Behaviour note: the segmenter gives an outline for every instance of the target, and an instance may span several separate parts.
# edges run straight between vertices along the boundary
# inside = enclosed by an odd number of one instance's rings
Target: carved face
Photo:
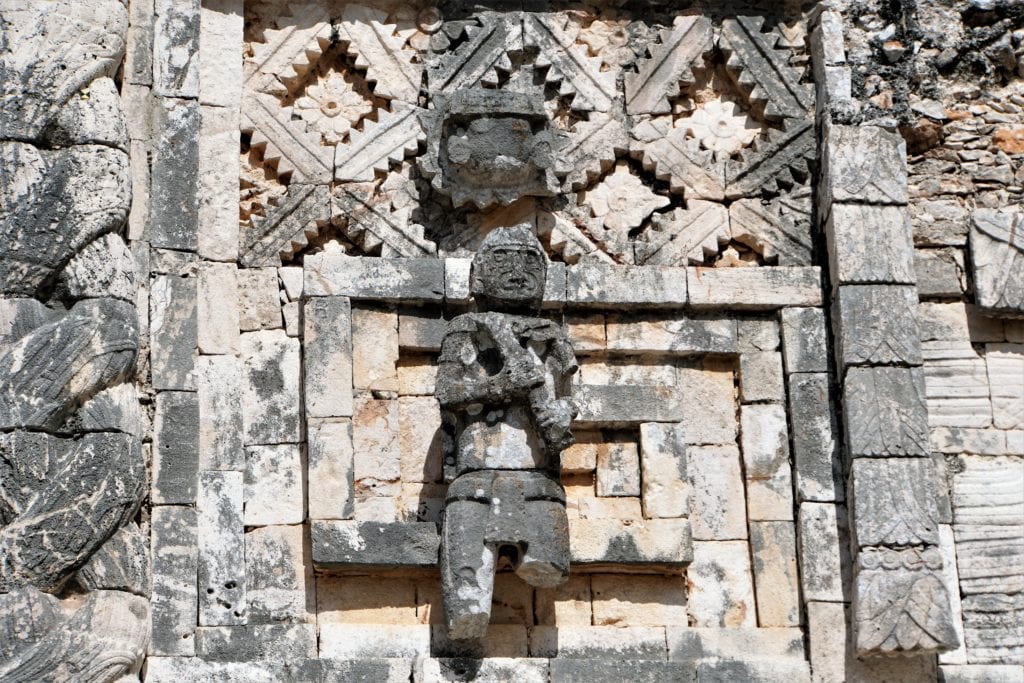
[[[481,251],[474,260],[472,284],[473,294],[479,299],[487,303],[519,307],[538,306],[542,300],[545,286],[547,264],[543,253],[538,249],[529,245],[514,244],[496,246],[485,251]]]
[[[536,142],[530,121],[519,117],[505,116],[490,118],[482,118],[471,121],[466,127],[458,126],[447,139],[447,153],[454,175],[463,186],[485,188],[499,188],[534,184],[538,168],[545,169],[551,165],[549,145]]]

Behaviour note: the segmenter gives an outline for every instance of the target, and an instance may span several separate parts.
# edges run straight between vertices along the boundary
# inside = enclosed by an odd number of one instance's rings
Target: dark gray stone
[[[196,499],[198,478],[199,448],[198,444],[199,414],[197,395],[193,392],[159,392],[156,398],[156,416],[154,421],[153,460],[151,494],[154,504],[193,504]]]
[[[839,287],[837,299],[837,355],[842,366],[861,365],[921,365],[923,361],[917,317],[918,290],[913,286],[851,285]]]
[[[789,376],[789,414],[797,493],[799,502],[844,500],[842,468],[836,425],[830,391],[830,377],[823,373],[797,373]]]
[[[341,520],[313,520],[311,524],[312,552],[314,566],[319,569],[352,570],[362,572],[380,569],[403,568],[433,568],[438,562],[439,537],[436,525],[432,523],[384,523]]]
[[[305,244],[308,239],[305,232],[310,225],[318,221],[326,222],[331,216],[331,198],[329,189],[324,185],[293,183],[288,186],[287,194],[274,207],[269,207],[265,217],[253,216],[251,229],[240,232],[239,260],[242,265],[249,267],[275,267],[281,265],[281,253],[293,249],[293,244]]]
[[[781,312],[781,332],[785,367],[786,373],[807,372],[819,373],[828,371],[829,361],[827,349],[827,331],[824,312],[819,308],[795,308],[784,308]]]
[[[930,457],[915,458],[860,458],[853,461],[851,475],[851,490],[853,502],[853,531],[857,547],[880,546],[938,545],[938,532],[939,516],[936,500],[936,479],[934,465]]]
[[[152,282],[150,290],[150,356],[152,385],[155,390],[192,390],[196,388],[194,373],[194,358],[198,341],[197,314],[197,279],[172,276],[158,276]]]
[[[966,274],[963,251],[955,248],[941,248],[937,249],[915,249],[914,267],[917,278],[918,294],[923,298],[959,299],[966,289]]]
[[[847,451],[850,456],[924,456],[929,454],[929,435],[923,371],[919,368],[875,367],[853,367],[846,372],[843,393],[843,400]]]
[[[191,507],[158,505],[153,508],[151,537],[153,582],[152,589],[152,632],[149,652],[150,656],[193,656],[195,652],[195,634],[198,611],[197,584],[198,557],[195,509]]]
[[[448,323],[442,316],[440,310],[426,310],[422,308],[408,308],[399,310],[399,348],[422,352],[440,352],[442,342],[447,329]]]
[[[156,0],[154,4],[155,16],[153,47],[153,92],[162,97],[198,98],[199,92],[199,71],[200,0]]]
[[[210,627],[199,627],[196,631],[196,655],[210,661],[263,662],[262,661],[299,663],[317,656],[316,626],[312,624],[266,624]]]
[[[740,680],[746,683],[777,683],[782,680],[791,683],[810,683],[811,679],[808,662],[770,660],[753,658],[743,661],[709,661],[698,663],[696,671],[696,679],[698,683],[735,683]]]
[[[665,662],[649,660],[619,661],[612,659],[565,659],[557,658],[550,661],[550,683],[577,683],[581,681],[629,681],[633,683],[691,683],[696,680],[693,665],[677,662]]]
[[[871,125],[860,126],[832,125],[826,128],[822,167],[825,205],[820,209],[827,214],[833,202],[839,203],[848,202],[853,203],[903,205],[907,204],[906,161],[906,144],[898,132]]]
[[[341,660],[323,659],[319,660],[321,671],[320,683],[390,683],[394,681],[408,682],[412,675],[413,661],[409,659],[395,658],[381,658],[379,659],[359,659]]]
[[[76,580],[80,585],[88,590],[108,589],[130,592],[145,598],[150,597],[150,578],[149,537],[134,522],[130,522],[120,529],[97,550],[77,573]]]
[[[359,299],[409,304],[419,302],[441,302],[444,298],[444,261],[436,258],[379,258],[351,257],[341,254],[321,254],[304,257],[304,294],[309,297],[320,296],[343,296]]]
[[[151,165],[150,211],[149,215],[150,241],[153,247],[195,252],[198,245],[198,174],[200,115],[199,104],[194,100],[157,98],[153,124],[154,138]]]

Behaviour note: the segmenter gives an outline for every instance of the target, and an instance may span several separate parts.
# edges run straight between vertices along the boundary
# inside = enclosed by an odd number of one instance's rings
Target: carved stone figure
[[[554,587],[567,580],[569,569],[569,543],[564,491],[559,479],[560,452],[574,441],[569,426],[577,411],[570,396],[570,377],[578,369],[571,345],[561,325],[536,316],[544,291],[547,263],[539,242],[528,227],[498,228],[486,236],[473,262],[470,286],[480,312],[463,314],[451,321],[441,348],[436,391],[450,441],[445,456],[446,478],[451,481],[446,500],[440,564],[449,637],[454,640],[481,639],[489,622],[495,568],[500,557],[508,558],[518,575],[536,587]]]

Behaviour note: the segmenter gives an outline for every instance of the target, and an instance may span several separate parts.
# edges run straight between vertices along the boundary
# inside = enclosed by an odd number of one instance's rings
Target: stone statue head
[[[520,225],[513,227],[503,227],[492,230],[483,240],[473,260],[470,283],[471,292],[482,310],[535,310],[540,307],[545,287],[547,267],[547,256],[529,225]]]

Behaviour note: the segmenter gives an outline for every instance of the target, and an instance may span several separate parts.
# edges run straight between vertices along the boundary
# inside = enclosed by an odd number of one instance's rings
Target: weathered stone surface
[[[692,558],[692,544],[688,520],[681,519],[653,519],[625,524],[618,520],[606,519],[583,520],[569,519],[569,526],[572,566],[594,565],[596,569],[603,565],[645,565],[671,567],[683,565]]]
[[[353,384],[351,325],[351,309],[349,299],[342,297],[314,297],[306,300],[304,311],[304,394],[306,414],[310,417],[330,417],[351,416],[353,408],[352,390]]]
[[[750,247],[763,256],[766,262],[783,267],[812,265],[811,251],[812,245],[809,196],[802,200],[795,197],[784,205],[788,210],[784,213],[781,209],[779,201],[767,202],[758,197],[739,199],[729,206],[730,231],[732,239]],[[781,162],[780,148],[787,142],[784,138],[775,140],[776,145],[761,157]],[[727,193],[734,196],[754,194],[752,185],[740,183],[728,189]],[[797,142],[794,152],[800,148],[806,154],[808,138],[808,128],[804,128],[803,135],[797,134],[790,139]],[[758,173],[748,175],[747,181],[763,173],[765,169],[758,169]]]
[[[915,249],[914,266],[919,294],[923,298],[960,298],[967,288],[966,273],[963,250],[952,248],[939,248],[935,249]]]
[[[808,601],[806,605],[808,638],[808,657],[815,682],[840,681],[846,680],[846,668],[845,663],[847,642],[847,605],[843,603]]]
[[[200,107],[194,99],[156,98],[153,114],[154,143],[152,147],[149,226],[150,243],[153,247],[195,252],[198,245],[198,179],[200,116]],[[195,0],[160,0],[167,3]]]
[[[304,259],[305,277],[304,289],[306,296],[347,296],[353,298],[408,303],[420,301],[442,301],[445,293],[445,268],[443,260],[429,258],[395,259],[354,258],[339,254],[323,253]]]
[[[797,499],[801,501],[832,501],[844,499],[842,470],[837,439],[835,419],[830,398],[829,376],[823,373],[798,373],[789,375],[789,416]]]
[[[398,401],[399,439],[401,478],[402,482],[433,482],[440,481],[442,477],[442,453],[441,412],[437,400],[429,395],[420,397],[400,397]]]
[[[199,624],[203,626],[222,626],[245,623],[246,614],[245,587],[245,554],[243,532],[243,472],[200,472],[196,509],[197,517]]]
[[[265,268],[245,268],[237,271],[239,287],[239,326],[242,331],[250,331],[281,328],[281,307],[277,272],[277,268],[267,267]]]
[[[571,304],[600,306],[677,307],[685,305],[687,301],[687,275],[684,268],[667,266],[625,266],[588,262],[570,266],[567,270],[567,302]]]
[[[440,310],[418,307],[399,310],[398,331],[398,344],[401,349],[407,349],[419,352],[434,353],[440,351],[441,345],[447,326],[447,322],[443,317]]]
[[[669,626],[685,622],[687,618],[685,580],[678,576],[634,576],[597,574],[592,579],[593,620],[595,626],[605,625],[616,626],[623,624],[634,626]]]
[[[827,345],[827,331],[825,323],[824,312],[819,308],[788,307],[781,311],[781,331],[786,373],[805,372],[826,372],[828,368]]]
[[[602,497],[615,496],[640,496],[640,466],[638,449],[636,443],[615,443],[598,451],[597,462],[596,491],[598,496]]]
[[[244,471],[245,467],[243,443],[242,393],[242,374],[240,361],[235,356],[200,356],[196,361],[198,416],[199,470],[225,470]]]
[[[695,673],[689,665],[677,662],[665,662],[650,660],[619,661],[608,659],[584,659],[558,658],[550,662],[550,679],[552,683],[571,683],[583,680],[629,680],[638,683],[691,683],[695,680]]]
[[[1024,679],[1024,671],[1017,665],[978,664],[968,665],[943,664],[940,668],[938,680],[944,683],[1021,683]]]
[[[930,341],[923,344],[925,386],[928,409],[928,420],[931,427],[985,428],[993,425],[993,412],[989,383],[993,380],[997,385],[1006,378],[1011,385],[1021,374],[1014,375],[1012,371],[1007,375],[991,377],[986,368],[987,362],[991,362],[989,353],[982,359],[967,339],[959,342]],[[1015,406],[1019,405],[1019,400],[1013,402]],[[1016,380],[1023,385],[1024,380]]]
[[[195,502],[199,462],[199,405],[195,392],[159,392],[156,399],[156,416],[154,421],[153,466],[151,496],[154,504],[191,504]]]
[[[166,249],[150,248],[149,253],[148,269],[151,275],[156,274],[172,275],[186,278],[195,276],[198,271],[200,260],[199,256],[192,252]]]
[[[578,423],[621,424],[648,422],[677,422],[684,418],[684,411],[677,391],[673,391],[671,387],[644,385],[580,385],[574,389],[573,399],[577,406],[579,413],[576,419]]]
[[[802,661],[804,657],[804,644],[802,631],[797,628],[753,628],[747,627],[725,628],[689,628],[685,626],[674,626],[667,629],[667,638],[670,660],[689,662],[720,659],[725,661],[748,658],[752,656],[765,659]]]
[[[970,245],[977,305],[984,309],[1020,314],[1024,309],[1024,242],[1021,236],[1022,212],[1011,209],[996,210],[990,209],[978,209],[973,213],[970,234]]]
[[[746,318],[737,321],[737,348],[740,353],[752,353],[778,351],[780,342],[779,325],[776,320],[768,318]]]
[[[352,426],[350,419],[336,422],[325,422],[307,426],[308,450],[307,488],[308,511],[310,519],[348,519],[353,515],[354,491]]]
[[[193,359],[197,345],[197,294],[196,279],[171,276],[159,276],[153,280],[150,289],[150,359],[153,388],[157,390],[195,390]]]
[[[735,353],[737,346],[736,321],[725,318],[711,318],[655,319],[627,315],[609,314],[607,322],[607,346],[609,350],[637,353],[647,352],[688,354],[717,353]]]
[[[433,567],[437,564],[439,539],[435,525],[431,523],[395,523],[387,524],[368,522],[324,520],[312,522],[313,563],[318,567],[325,569],[350,569],[367,570],[398,567]]]
[[[800,587],[798,578],[796,552],[796,537],[793,522],[774,522],[750,521],[750,541],[757,600],[757,624],[762,627],[800,626]]]
[[[56,283],[56,291],[59,296],[67,300],[75,300],[106,297],[134,303],[136,288],[136,277],[132,255],[122,238],[118,235],[108,233],[87,244],[65,264]]]
[[[841,602],[844,598],[842,565],[846,540],[840,537],[841,515],[845,515],[846,509],[831,504],[806,502],[800,505],[798,536],[802,587],[802,593],[806,601]]]
[[[243,82],[241,46],[243,39],[243,0],[212,0],[201,7],[198,63],[199,83],[198,95],[201,104],[222,107],[238,107],[241,99]]]
[[[693,549],[693,561],[687,570],[687,578],[690,589],[688,600],[688,611],[691,624],[697,627],[752,627],[757,625],[753,583],[751,572],[749,547],[745,541],[695,541]]]
[[[317,620],[320,625],[331,623],[357,623],[369,625],[373,624],[414,625],[422,622],[417,619],[417,586],[413,580],[396,578],[381,582],[379,577],[365,576],[324,576],[317,579]]]
[[[398,379],[396,367],[399,353],[398,314],[393,310],[357,306],[352,311],[352,321],[351,325],[352,345],[353,387],[357,390],[398,391]]]
[[[962,607],[955,546],[955,537],[951,524],[946,523],[939,525],[939,551],[942,555],[942,577],[946,593],[949,598],[953,625],[957,639],[957,648],[939,654],[939,664],[964,664],[968,662],[963,624]]]
[[[151,590],[150,545],[148,524],[141,528],[133,522],[129,522],[114,533],[88,560],[77,572],[75,579],[85,590],[117,590],[131,593],[149,599]]]
[[[466,258],[445,258],[444,263],[444,297],[447,302],[458,304],[468,303],[471,299],[469,289],[470,274],[472,259]]]
[[[677,208],[669,212],[655,214],[652,218],[652,230],[645,233],[642,241],[637,241],[634,247],[639,263],[650,265],[673,265],[678,266],[703,265],[706,260],[716,256],[721,246],[728,243],[731,236],[728,208],[720,203],[691,198],[685,208]]]
[[[911,286],[852,285],[840,287],[837,295],[838,313],[836,328],[838,347],[837,353],[839,361],[845,366],[867,364],[877,365],[890,364],[920,365],[922,360],[917,321],[917,289]]]
[[[241,344],[243,363],[243,411],[244,441],[246,445],[289,443],[300,442],[300,364],[298,340],[288,337],[282,329],[246,333],[241,336]]]
[[[618,660],[666,660],[665,627],[628,626],[616,628],[593,626],[581,626],[561,628],[550,626],[539,626],[531,629],[531,655],[549,657],[556,661],[563,659],[595,659]]]
[[[155,5],[154,45],[153,49],[154,59],[153,87],[156,93],[163,97],[183,97],[196,98],[199,94],[199,53],[200,3],[196,0],[156,0]]]
[[[407,683],[412,675],[413,660],[406,658],[381,658],[377,659],[323,659],[319,660],[322,679],[325,683],[332,680],[357,682],[362,683]]]
[[[691,495],[691,509],[690,514],[694,538],[701,541],[746,539],[747,535],[745,490],[741,469],[740,454],[736,446],[688,446],[687,451],[687,473]]]
[[[378,625],[369,629],[364,624],[325,624],[320,628],[319,651],[322,657],[334,659],[347,659],[415,657],[430,654],[430,625]]]
[[[151,657],[146,660],[145,680],[157,683],[179,683],[183,681],[210,681],[215,680],[221,683],[275,683],[282,680],[318,680],[322,670],[327,668],[327,663],[314,660],[281,663],[266,661],[252,663],[242,662],[210,662],[194,657]]]
[[[749,310],[772,309],[790,306],[821,306],[822,298],[819,267],[810,267],[732,268],[688,268],[687,280],[689,285],[690,303],[694,309],[728,309]]]
[[[299,444],[246,446],[245,497],[245,526],[256,526],[278,524],[297,524],[302,522],[305,516],[302,480],[302,458]]]
[[[762,401],[782,401],[785,395],[783,383],[782,354],[775,352],[753,352],[740,355],[740,392],[741,400],[745,403],[750,403]]]
[[[367,397],[361,397],[356,401],[353,420],[354,476],[357,485],[363,480],[384,482],[397,481],[401,478],[401,457],[398,401],[390,399],[375,399]]]
[[[195,633],[198,610],[197,583],[197,520],[195,510],[189,507],[171,506],[155,506],[152,511],[152,556],[153,560],[152,615],[152,632],[148,654],[153,655],[170,655],[195,656]]]
[[[929,454],[924,382],[921,368],[855,367],[847,370],[843,392],[847,448],[852,456],[922,456]]]
[[[229,106],[200,106],[200,131],[197,168],[199,178],[198,233],[196,243],[197,251],[203,258],[219,261],[236,261],[238,257],[239,233],[239,179],[241,172],[238,150],[240,143],[238,100],[237,96]],[[230,73],[241,66],[241,60],[235,59],[222,64],[223,73]],[[215,50],[219,47],[238,50],[237,46],[214,43],[203,47]],[[202,8],[204,15],[211,15],[214,6]],[[217,90],[230,97],[232,88]],[[238,0],[225,0],[224,4],[237,4]],[[241,13],[238,9],[239,31],[241,31]],[[235,87],[242,85],[239,77]]]
[[[1020,410],[1024,402],[1024,344],[987,344],[985,358],[992,405],[993,426],[1000,429],[1024,429],[1024,410]],[[927,365],[926,367],[926,389],[928,382]]]
[[[847,202],[854,203],[900,205],[907,205],[906,162],[906,143],[897,133],[875,126],[858,126],[832,125],[826,130],[822,172],[824,186],[826,190],[826,210],[831,209],[833,204]]]
[[[858,547],[879,546],[938,545],[938,515],[935,490],[936,484],[934,466],[930,458],[861,458],[853,462],[851,480],[854,513],[853,520],[855,537]]]
[[[724,683],[741,680],[753,683],[772,683],[779,680],[810,683],[811,677],[807,662],[778,661],[755,658],[745,660],[729,661],[712,661],[699,663],[696,670],[697,680],[712,683]]]
[[[877,283],[882,284],[915,284],[914,254],[909,210],[905,207],[858,204],[834,204],[824,227],[828,243],[831,272],[835,284],[840,285]]]
[[[742,405],[741,414],[741,440],[747,489],[747,500],[748,516],[753,520],[791,520],[793,515],[792,484],[791,468],[789,462],[789,444],[785,408],[776,404]]]
[[[205,262],[199,268],[197,292],[197,338],[199,352],[203,354],[237,354],[239,350],[239,285],[237,272],[234,264]]]
[[[534,610],[538,624],[552,626],[558,625],[563,628],[570,626],[590,626],[593,619],[591,601],[592,597],[590,576],[585,574],[572,574],[565,584],[552,588],[538,588],[535,592]]]
[[[302,526],[267,526],[249,530],[245,535],[247,620],[249,624],[309,622],[315,621],[316,601],[309,531]]]
[[[525,683],[546,683],[548,679],[549,660],[536,658],[492,656],[488,655],[486,659],[478,660],[468,660],[464,658],[424,658],[417,660],[412,680],[418,683],[426,683],[430,681],[464,680],[466,676],[472,676],[477,680],[509,681],[513,680]],[[395,683],[404,683],[409,678],[401,678],[400,681],[396,679]]]
[[[312,624],[257,624],[250,625],[207,627],[199,627],[196,632],[196,655],[208,661],[270,662],[300,662],[317,656],[316,626]]]
[[[678,424],[642,423],[640,427],[640,457],[643,511],[646,518],[672,518],[690,516],[690,490],[687,484],[686,449],[682,427]]]
[[[854,608],[857,651],[862,655],[898,652],[924,652],[957,648],[958,638],[953,626],[949,600],[941,577],[942,555],[934,546],[898,550],[883,548],[865,548],[858,553],[854,594]]]
[[[686,443],[691,444],[727,445],[736,443],[738,425],[734,381],[734,364],[729,360],[705,359],[700,365],[680,365],[677,370],[677,394],[686,397],[686,407],[681,417]]]

